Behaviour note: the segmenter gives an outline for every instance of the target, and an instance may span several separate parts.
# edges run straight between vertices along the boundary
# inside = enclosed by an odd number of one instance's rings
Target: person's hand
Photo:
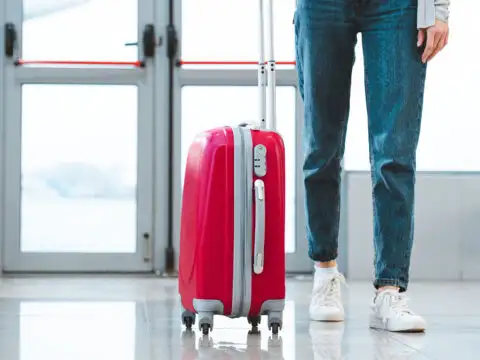
[[[425,44],[425,48],[422,57],[422,62],[425,63],[432,60],[448,43],[449,29],[448,24],[437,19],[434,25],[426,29],[420,29],[418,33],[418,41],[417,46],[420,47]]]

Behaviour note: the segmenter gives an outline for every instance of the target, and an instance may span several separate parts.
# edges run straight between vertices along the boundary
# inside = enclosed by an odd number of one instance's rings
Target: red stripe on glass
[[[180,65],[256,65],[259,63],[256,61],[192,61],[180,60]],[[279,65],[294,65],[297,63],[294,61],[277,61],[276,64]]]
[[[132,62],[110,61],[66,61],[44,60],[25,60],[21,59],[16,61],[18,65],[78,65],[101,66],[126,66],[141,67],[142,63],[139,61]]]

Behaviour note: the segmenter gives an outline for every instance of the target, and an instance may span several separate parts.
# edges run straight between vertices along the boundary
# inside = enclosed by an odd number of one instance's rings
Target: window
[[[461,6],[453,6],[450,24],[452,29],[448,46],[430,64],[427,73],[427,77],[423,120],[417,159],[418,170],[433,171],[480,171],[479,145],[480,129],[480,93],[479,89],[480,77],[480,70],[478,57],[480,53],[474,45],[480,35],[480,29],[470,26],[478,20],[476,13],[480,10],[480,2],[473,0],[466,0]]]
[[[347,131],[344,165],[345,170],[370,170],[369,159],[368,130],[368,124],[365,95],[364,80],[363,52],[361,46],[361,36],[359,34],[356,51],[356,57],[352,75],[352,84],[350,106],[350,113]]]
[[[137,211],[136,200],[137,172],[137,90],[136,86],[96,85],[46,85],[24,85],[22,93],[22,185],[21,250],[25,252],[68,252],[99,253],[118,252],[123,253],[136,252]]]
[[[472,46],[480,34],[480,29],[470,26],[476,22],[477,9],[480,12],[480,2],[469,0],[460,7],[453,7],[450,25],[452,29],[448,46],[428,65],[421,134],[417,154],[417,171],[480,171],[480,160],[478,156],[480,129],[480,112],[479,99],[480,67],[478,67],[478,51]],[[354,67],[350,116],[346,147],[345,166],[346,170],[369,170],[367,119],[363,78],[363,59],[361,47],[361,37],[359,37],[356,63]]]
[[[24,19],[23,28],[23,58],[29,60],[55,60],[68,61],[72,60],[91,61],[137,61],[137,46],[126,47],[124,43],[137,41],[138,11],[139,0],[64,0],[60,1],[48,0],[23,0]]]
[[[259,36],[258,23],[258,0],[231,0],[227,1],[209,0],[182,0],[182,56],[183,60],[212,61],[257,61],[258,57]],[[294,34],[292,21],[295,8],[295,0],[274,0],[274,32],[275,54],[276,60],[294,61]]]

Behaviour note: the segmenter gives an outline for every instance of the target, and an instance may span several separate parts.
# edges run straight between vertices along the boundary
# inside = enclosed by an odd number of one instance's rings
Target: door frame
[[[3,255],[4,241],[3,232],[1,229],[4,229],[4,218],[5,214],[4,209],[4,178],[5,174],[4,167],[4,153],[2,143],[3,145],[5,137],[4,133],[4,129],[5,107],[3,106],[4,102],[4,65],[4,31],[6,3],[5,1],[0,3],[0,102],[2,105],[0,109],[0,269],[3,269]]]
[[[159,244],[165,237],[165,227],[161,221],[166,216],[158,216],[157,213],[165,214],[166,208],[158,203],[154,209],[154,199],[165,197],[167,189],[163,185],[163,179],[157,175],[165,172],[165,168],[168,164],[163,157],[154,157],[155,144],[164,142],[168,134],[156,136],[154,130],[162,126],[165,118],[161,112],[166,107],[160,102],[155,102],[155,98],[165,99],[162,95],[164,71],[166,64],[162,46],[153,59],[147,59],[147,66],[143,68],[80,68],[45,67],[15,67],[11,59],[4,59],[3,48],[0,57],[4,77],[3,98],[5,106],[3,112],[3,132],[2,147],[3,191],[2,207],[4,214],[1,234],[3,246],[3,270],[9,272],[150,272],[154,269],[162,269],[163,260],[158,251]],[[21,90],[23,84],[45,84],[136,85],[138,90],[137,183],[137,253],[120,254],[113,253],[22,253],[20,249],[21,163],[21,120]],[[165,12],[151,0],[138,1],[139,7],[138,33],[140,42],[144,25],[150,23],[156,24],[156,36],[163,36],[165,19],[158,16]],[[2,26],[7,21],[15,24],[18,34],[18,53],[21,57],[22,27],[22,1],[14,0],[6,0]],[[151,235],[147,243],[141,235],[146,232]],[[141,46],[138,46],[138,58],[141,59]]]
[[[176,72],[175,81],[175,119],[173,131],[174,151],[174,167],[173,171],[174,195],[173,224],[175,253],[179,253],[180,225],[181,201],[181,130],[182,126],[181,103],[181,95],[183,86],[257,86],[257,69],[191,69],[179,67]],[[296,171],[294,189],[295,187],[295,253],[286,253],[286,273],[311,273],[313,269],[312,262],[307,258],[308,248],[305,230],[305,219],[303,203],[304,197],[302,166],[303,160],[302,139],[303,117],[303,104],[297,86],[297,76],[294,68],[289,69],[277,68],[276,73],[277,87],[283,86],[294,87],[296,95],[295,106],[295,127],[295,167]],[[175,6],[174,10],[175,24],[181,41],[182,37],[182,0],[174,0]],[[178,50],[181,54],[181,46]]]

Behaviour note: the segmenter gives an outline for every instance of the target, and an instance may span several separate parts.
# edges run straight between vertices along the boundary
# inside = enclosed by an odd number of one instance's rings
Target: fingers
[[[442,36],[442,37],[431,56],[427,59],[427,61],[431,61],[446,45],[447,41],[447,37],[446,36]]]
[[[425,63],[432,60],[447,44],[448,42],[449,31],[448,26],[449,25],[439,22],[434,26],[428,28],[425,35],[426,37],[426,44],[425,49],[422,55],[422,62]]]
[[[417,47],[421,47],[424,43],[425,39],[425,31],[424,29],[420,29],[418,32],[417,45]]]
[[[447,29],[444,42],[445,42],[445,46],[444,44],[445,47],[448,43],[449,39],[449,29]]]
[[[422,55],[422,63],[426,63],[433,53],[435,49],[435,44],[438,43],[438,39],[436,39],[436,34],[435,30],[432,29],[434,28],[431,28],[427,30],[426,37],[426,44],[425,49]]]
[[[426,60],[427,62],[433,59],[433,57],[444,47],[440,45],[443,43],[443,34],[436,34],[435,37],[433,49],[431,56]]]

